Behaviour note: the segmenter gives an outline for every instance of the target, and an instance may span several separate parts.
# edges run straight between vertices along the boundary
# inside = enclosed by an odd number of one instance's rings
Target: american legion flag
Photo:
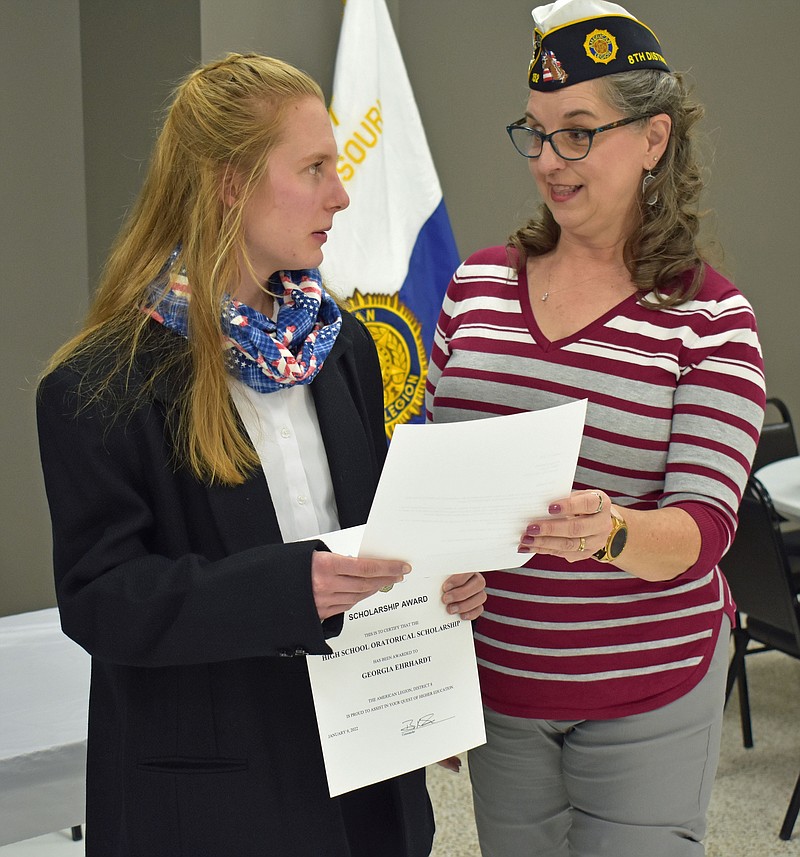
[[[327,285],[368,328],[377,345],[383,377],[386,433],[390,439],[396,424],[424,421],[424,388],[434,331],[446,287],[460,261],[441,190],[409,80],[384,0],[346,0],[336,62],[330,114],[339,151],[337,171],[352,201],[349,208],[337,215],[321,269]]]

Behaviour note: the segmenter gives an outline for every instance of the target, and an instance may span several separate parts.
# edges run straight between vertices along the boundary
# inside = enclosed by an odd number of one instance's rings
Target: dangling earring
[[[658,200],[658,191],[648,198],[647,193],[647,187],[657,178],[649,169],[644,176],[642,182],[642,196],[647,205],[651,206],[656,204]]]

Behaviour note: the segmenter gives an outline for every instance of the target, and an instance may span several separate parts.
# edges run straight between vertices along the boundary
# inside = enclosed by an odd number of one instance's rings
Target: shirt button
[[[291,430],[285,427],[280,430],[281,437],[285,438],[289,438],[291,435]]]
[[[308,502],[308,498],[304,495],[298,495],[297,497],[297,501],[299,505],[304,505]]]

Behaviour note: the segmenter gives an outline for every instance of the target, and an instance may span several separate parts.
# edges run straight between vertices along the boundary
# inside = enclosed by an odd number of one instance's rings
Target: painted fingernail
[[[548,511],[551,514],[556,515],[561,513],[562,509],[561,504],[554,503],[549,506]]]
[[[535,524],[530,524],[526,529],[526,535],[531,536],[537,536],[540,532],[540,526]]]

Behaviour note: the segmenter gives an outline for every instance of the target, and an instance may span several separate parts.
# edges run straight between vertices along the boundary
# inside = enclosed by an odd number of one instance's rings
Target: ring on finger
[[[593,492],[597,496],[599,501],[597,509],[595,510],[593,514],[597,514],[601,512],[603,508],[604,504],[604,498],[602,494],[597,491]]]
[[[579,540],[579,544],[577,550],[578,552],[582,552],[585,550],[586,542],[585,538],[580,536]]]

